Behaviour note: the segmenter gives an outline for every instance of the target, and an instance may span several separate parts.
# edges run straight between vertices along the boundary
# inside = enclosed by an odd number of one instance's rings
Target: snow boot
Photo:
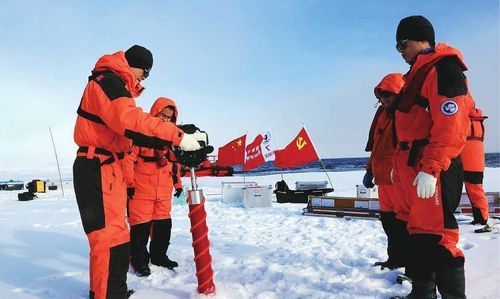
[[[135,272],[138,277],[146,277],[150,275],[151,273],[151,269],[150,271],[149,265],[141,265],[136,268],[134,267]]]
[[[473,221],[470,223],[473,225],[477,224],[486,225],[487,223],[487,219],[484,219],[481,212],[477,207],[473,207],[472,209],[473,215]]]
[[[128,298],[133,294],[136,292],[132,289],[128,289],[126,293],[126,298]],[[90,291],[89,292],[89,299],[94,299],[95,297],[95,296],[94,292]]]
[[[463,266],[456,268],[450,268],[438,271],[436,275],[436,280],[438,289],[443,299],[466,299],[465,290],[465,275]]]
[[[132,289],[129,289],[128,291],[127,289],[126,298],[128,298],[133,294],[136,292]]]
[[[404,243],[403,236],[408,234],[406,231],[406,225],[403,226],[403,232],[401,232],[401,221],[397,219],[394,212],[380,212],[380,218],[385,234],[386,232],[388,243],[387,248],[388,260],[384,262],[376,262],[373,266],[381,266],[382,269],[387,268],[392,270],[398,268],[406,266],[404,262],[405,249],[402,247]],[[402,222],[405,224],[407,222]]]
[[[151,222],[143,223],[131,226],[131,238],[130,242],[131,254],[131,264],[134,269],[139,277],[147,276],[151,273],[148,265],[149,263],[149,254],[147,250],[147,244],[149,237],[151,226]]]
[[[160,266],[172,270],[176,267],[178,267],[178,263],[169,259],[167,255],[167,252],[170,242],[172,224],[172,220],[170,219],[154,220],[153,221],[150,246],[151,262],[154,265]]]
[[[412,290],[408,295],[404,296],[394,296],[390,299],[437,299],[436,290],[435,275],[429,275],[428,279],[424,279],[420,280],[412,279]]]

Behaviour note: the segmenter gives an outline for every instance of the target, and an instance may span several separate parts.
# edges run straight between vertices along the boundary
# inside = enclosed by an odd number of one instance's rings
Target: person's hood
[[[131,93],[134,98],[140,95],[144,89],[140,83],[140,81],[136,79],[132,72],[130,67],[125,57],[125,54],[122,50],[113,54],[108,54],[103,56],[97,61],[94,70],[91,72],[100,72],[104,71],[109,70],[113,72],[119,76],[125,83],[128,89]]]
[[[150,110],[150,115],[155,116],[161,111],[168,106],[173,106],[174,108],[174,113],[175,119],[177,122],[178,116],[178,112],[177,107],[175,103],[172,99],[164,97],[159,97],[154,103],[152,106]]]
[[[380,93],[383,89],[383,91],[387,91],[395,94],[399,94],[405,83],[403,76],[403,74],[399,73],[392,73],[387,75],[386,75],[378,85],[374,88],[374,92],[377,99],[381,98]]]

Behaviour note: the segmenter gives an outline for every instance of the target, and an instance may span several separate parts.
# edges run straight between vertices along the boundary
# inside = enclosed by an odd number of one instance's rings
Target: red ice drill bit
[[[196,265],[198,284],[198,292],[206,295],[215,294],[216,290],[213,280],[213,272],[211,264],[212,260],[209,250],[210,243],[208,239],[208,228],[206,224],[206,217],[207,215],[204,207],[205,199],[203,195],[202,190],[198,190],[197,185],[195,171],[194,167],[190,168],[192,190],[188,191],[188,196],[187,200],[189,207],[189,216],[191,224],[191,230],[193,241],[192,245],[194,250],[194,260]]]

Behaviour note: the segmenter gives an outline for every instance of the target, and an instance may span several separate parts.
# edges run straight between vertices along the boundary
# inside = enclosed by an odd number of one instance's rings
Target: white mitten
[[[199,144],[197,139],[192,135],[194,134],[187,134],[185,133],[179,145],[180,149],[184,151],[193,151],[197,150],[201,148],[200,144]]]
[[[198,130],[196,132],[191,135],[198,141],[200,141],[204,142],[205,145],[208,145],[208,135],[204,132],[202,132]]]
[[[417,186],[417,196],[421,198],[429,198],[433,196],[436,190],[437,178],[425,172],[421,171],[420,171],[415,178],[413,184],[415,186]]]

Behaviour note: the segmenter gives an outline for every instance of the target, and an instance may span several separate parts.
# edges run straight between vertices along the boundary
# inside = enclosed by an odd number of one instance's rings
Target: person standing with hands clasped
[[[177,146],[186,151],[194,151],[201,148],[196,136],[186,134],[171,122],[163,122],[136,107],[134,98],[139,96],[144,89],[140,82],[147,78],[153,64],[152,52],[142,46],[134,45],[125,52],[121,51],[103,56],[97,61],[83,93],[79,107],[74,133],[75,143],[79,146],[73,168],[73,180],[75,193],[83,227],[88,239],[90,248],[90,259],[89,264],[90,284],[89,299],[126,299],[134,292],[127,289],[126,279],[129,266],[130,235],[126,218],[126,209],[127,201],[126,186],[120,161],[131,149],[132,141],[137,145],[161,150],[166,146]]]
[[[403,75],[399,73],[395,73],[385,76],[379,84],[375,87],[374,92],[376,97],[382,104],[376,112],[370,129],[368,142],[365,151],[372,151],[366,167],[366,173],[363,179],[363,183],[366,188],[373,188],[377,183],[378,187],[380,210],[380,218],[384,231],[387,236],[387,249],[388,257],[387,261],[375,263],[375,266],[392,269],[406,266],[405,265],[406,246],[408,235],[406,228],[407,214],[402,214],[400,206],[402,194],[399,187],[393,183],[391,178],[392,160],[395,148],[394,143],[394,106],[397,96],[404,84]]]
[[[124,158],[123,163],[129,199],[128,209],[129,213],[129,223],[131,227],[131,264],[137,275],[141,277],[150,275],[149,260],[154,265],[172,269],[178,266],[177,262],[170,260],[166,254],[170,243],[172,223],[171,214],[172,191],[174,187],[176,191],[174,196],[179,197],[183,191],[180,173],[180,168],[171,149],[167,147],[163,150],[159,150],[143,147],[134,146],[132,152]],[[160,119],[164,122],[176,123],[178,112],[175,102],[169,98],[159,97],[151,107],[150,114]],[[150,237],[149,253],[146,247]]]
[[[409,266],[411,271],[412,289],[409,295],[395,298],[436,298],[436,286],[443,299],[455,299],[466,298],[465,292],[464,253],[456,246],[459,239],[459,226],[453,214],[459,203],[463,185],[463,168],[460,155],[465,145],[470,126],[469,113],[473,107],[473,101],[468,89],[466,78],[463,72],[467,69],[459,51],[443,43],[436,45],[433,26],[424,16],[411,16],[401,20],[397,28],[396,39],[396,48],[406,62],[411,65],[410,71],[405,75],[405,84],[396,103],[395,122],[396,132],[399,143],[395,154],[393,167],[398,176],[405,194],[405,200],[409,210],[408,228],[409,234]]]

